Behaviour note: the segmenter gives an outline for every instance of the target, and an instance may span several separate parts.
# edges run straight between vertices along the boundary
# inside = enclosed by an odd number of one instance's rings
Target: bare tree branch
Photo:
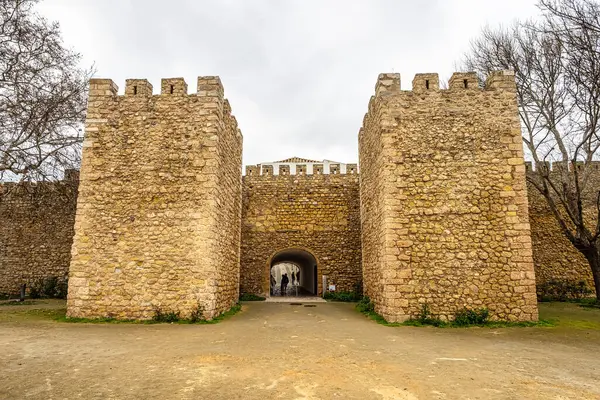
[[[466,54],[462,64],[463,69],[476,71],[482,77],[497,69],[511,69],[515,71],[520,116],[522,124],[523,140],[527,153],[535,162],[535,169],[528,172],[527,180],[544,198],[562,231],[570,241],[589,261],[595,281],[597,298],[600,302],[600,195],[597,188],[589,187],[590,177],[597,168],[600,144],[600,4],[594,0],[540,0],[539,7],[543,15],[540,20],[517,23],[510,28],[484,29],[480,37],[472,41],[470,51]],[[596,207],[595,219],[585,212],[589,202],[588,210]]]
[[[82,129],[85,113],[88,81],[92,73],[92,68],[85,70],[79,67],[81,56],[63,45],[58,24],[49,22],[35,13],[34,7],[38,0],[0,0],[0,179],[12,179],[39,180],[58,177],[65,168],[77,168],[80,162],[80,148],[83,137]]]

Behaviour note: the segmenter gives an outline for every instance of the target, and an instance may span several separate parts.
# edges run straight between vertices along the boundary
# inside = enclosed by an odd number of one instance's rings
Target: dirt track
[[[246,303],[242,313],[216,325],[157,325],[60,323],[21,311],[34,306],[0,307],[0,399],[60,399],[64,398],[161,399],[448,399],[600,399],[600,311],[575,311],[591,318],[589,326],[581,322],[558,328],[447,329],[399,327],[393,328],[378,325],[354,311],[351,304],[329,303],[308,307],[274,303]],[[63,303],[44,304],[49,313]],[[551,312],[565,312],[559,307],[577,307],[557,305]]]

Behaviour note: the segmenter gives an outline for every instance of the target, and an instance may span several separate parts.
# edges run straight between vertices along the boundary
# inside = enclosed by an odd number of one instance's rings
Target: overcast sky
[[[244,164],[273,161],[295,156],[320,160],[329,159],[344,162],[357,162],[357,135],[378,75],[382,72],[401,72],[403,89],[410,89],[414,74],[420,72],[439,72],[441,80],[449,78],[456,62],[468,47],[468,42],[486,25],[509,24],[517,18],[527,18],[536,14],[535,0],[400,0],[378,1],[356,0],[187,0],[105,0],[99,1],[65,0],[43,0],[38,9],[43,16],[60,22],[65,42],[83,55],[86,64],[96,63],[97,77],[114,79],[122,94],[126,78],[147,78],[153,84],[155,95],[160,91],[160,78],[185,77],[191,93],[196,90],[196,77],[200,75],[219,75],[244,137]]]

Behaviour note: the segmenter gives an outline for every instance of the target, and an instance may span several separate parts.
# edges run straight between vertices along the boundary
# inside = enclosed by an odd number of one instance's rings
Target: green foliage
[[[152,318],[153,322],[174,323],[180,321],[180,312],[170,311],[163,311],[160,306],[156,306],[154,310],[154,314]]]
[[[489,316],[489,312],[488,308],[470,309],[465,308],[456,312],[454,320],[452,324],[456,326],[485,325],[488,321]]]
[[[406,325],[416,326],[429,325],[439,327],[444,326],[446,323],[439,319],[433,316],[429,307],[429,304],[425,303],[421,306],[421,310],[416,319],[411,319],[405,322]]]
[[[374,311],[374,304],[368,296],[364,296],[355,306],[356,310],[362,313],[369,318],[380,324],[387,326],[399,326],[399,324],[394,323],[390,323],[387,321],[379,314]]]
[[[12,301],[1,303],[0,306],[18,306],[35,305],[39,303],[37,301],[27,300],[21,302],[21,301],[16,300],[12,300]]]
[[[361,278],[354,286],[354,293],[356,293],[362,299],[364,291],[363,290],[363,282]]]
[[[242,293],[240,296],[239,301],[264,301],[267,299],[264,297],[249,293]]]
[[[417,327],[430,326],[441,328],[456,328],[474,326],[492,328],[515,327],[548,327],[555,326],[554,322],[547,320],[541,320],[537,322],[526,321],[522,322],[489,321],[489,312],[486,308],[482,308],[475,310],[464,309],[457,312],[453,322],[445,322],[438,318],[433,316],[427,303],[423,304],[420,312],[416,318],[412,318],[402,323],[390,323],[374,311],[374,305],[368,297],[364,297],[356,306],[357,310],[378,323],[389,327],[406,326],[413,326]]]
[[[356,308],[358,311],[365,314],[374,313],[374,302],[373,304],[368,296],[365,296],[357,303]]]
[[[580,300],[591,295],[592,291],[583,280],[578,281],[566,279],[562,280],[552,279],[540,285],[538,299],[540,301],[559,301],[563,302],[567,301]]]
[[[202,304],[198,303],[197,305],[192,311],[190,315],[189,322],[193,324],[195,323],[199,323],[200,321],[204,321],[204,308]]]
[[[180,318],[180,312],[168,311],[164,311],[159,307],[155,307],[153,316],[151,320],[147,320],[117,319],[110,316],[98,318],[82,318],[66,317],[64,310],[53,319],[60,322],[79,323],[118,323],[148,324],[165,323],[190,324],[215,324],[224,320],[238,313],[241,309],[241,305],[238,303],[230,309],[211,320],[206,320],[203,315],[204,309],[200,304],[193,310],[189,318]]]
[[[41,290],[41,285],[37,283],[30,286],[29,297],[32,299],[38,299],[42,297]]]
[[[324,299],[332,301],[347,302],[358,302],[363,300],[363,288],[362,279],[354,285],[353,291],[349,292],[330,292],[328,291],[324,293]]]
[[[33,299],[45,298],[49,298],[66,299],[68,290],[68,281],[65,279],[60,279],[55,276],[51,276],[51,277],[40,279],[31,284],[29,290],[29,297]]]
[[[362,294],[358,294],[357,292],[325,292],[324,299],[332,301],[347,302],[356,302],[362,300]]]
[[[587,299],[582,299],[578,301],[580,307],[587,308],[600,308],[600,301],[599,301],[595,298],[585,298]]]

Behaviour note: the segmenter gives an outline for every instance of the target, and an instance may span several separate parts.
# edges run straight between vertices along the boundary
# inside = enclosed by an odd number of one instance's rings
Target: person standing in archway
[[[296,276],[294,271],[292,271],[292,286],[296,285],[295,284]]]
[[[300,271],[299,269],[296,273],[296,277],[297,285],[300,285]]]
[[[289,282],[289,278],[287,277],[287,273],[284,273],[282,277],[281,284],[281,296],[285,296],[286,294],[287,286]]]

